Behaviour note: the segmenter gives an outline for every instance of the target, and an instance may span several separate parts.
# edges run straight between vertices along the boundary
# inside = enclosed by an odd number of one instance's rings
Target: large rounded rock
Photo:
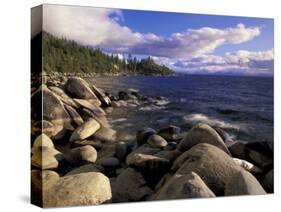
[[[66,160],[70,163],[74,165],[84,165],[89,163],[93,163],[96,161],[97,157],[97,152],[94,147],[90,146],[91,145],[87,145],[85,146],[79,147],[71,149],[69,153],[66,157]]]
[[[233,158],[233,159],[235,162],[237,164],[243,168],[247,171],[251,172],[250,173],[256,174],[260,174],[264,171],[263,170],[251,163],[245,160],[236,158]]]
[[[97,165],[98,164],[106,168],[117,168],[120,164],[120,162],[118,158],[114,157],[105,157],[107,158],[103,158],[97,161]]]
[[[40,147],[45,147],[54,148],[54,145],[52,141],[48,136],[43,133],[42,134],[38,136],[35,140],[33,144],[32,153],[34,149]]]
[[[56,131],[55,125],[50,122],[51,121],[43,120],[39,120],[41,121],[36,121],[32,123],[31,130],[31,132],[32,134],[37,136],[41,134],[42,133],[43,133],[48,136],[51,137],[55,135],[55,131]]]
[[[106,176],[101,173],[95,172],[87,172],[89,173],[84,173],[73,175],[67,176],[60,178],[44,196],[44,200],[43,203],[44,207],[61,207],[81,205],[86,205],[99,204],[110,201],[112,197],[110,182]]]
[[[148,138],[147,143],[153,147],[157,147],[161,148],[167,146],[168,144],[166,140],[162,137],[158,135],[154,134],[155,135],[152,135]]]
[[[78,140],[83,140],[89,137],[95,133],[100,127],[100,124],[94,119],[89,119],[89,120],[85,122],[81,125],[77,127],[77,128],[72,134],[70,138],[70,142]]]
[[[71,142],[71,147],[76,148],[74,147],[79,147],[88,145],[92,146],[97,150],[98,150],[102,149],[103,145],[100,141],[96,140],[92,140],[89,139],[85,140],[78,140]]]
[[[112,191],[113,195],[112,200],[114,202],[122,202],[137,201],[144,200],[149,196],[151,195],[152,191],[147,185],[147,184],[144,178],[141,173],[137,171],[132,168],[127,168],[126,170],[122,171],[120,175],[114,180],[112,182]]]
[[[180,175],[176,174],[171,178],[169,180],[163,187],[162,186],[158,192],[154,195],[153,200],[168,200],[172,199],[193,198],[204,198],[215,197],[215,195],[208,187],[200,177],[200,176],[193,172],[190,173],[185,175]]]
[[[106,127],[102,126],[96,131],[96,132],[93,136],[93,138],[101,141],[105,143],[110,143],[115,142],[116,138],[116,131],[111,128]]]
[[[59,97],[62,102],[66,104],[75,108],[79,107],[78,106],[64,91],[60,88],[55,86],[53,86],[49,87],[50,90]]]
[[[72,107],[68,105],[64,105],[66,109],[66,110],[70,116],[72,120],[73,124],[74,122],[76,126],[79,126],[83,124],[84,122],[82,118],[76,110]]]
[[[127,155],[129,150],[128,145],[124,142],[118,142],[115,147],[115,153],[116,157],[120,160],[124,160],[125,159]]]
[[[65,175],[66,176],[79,174],[83,173],[94,172],[99,172],[104,173],[105,170],[104,169],[102,166],[95,164],[85,164],[87,165],[83,165],[72,170]]]
[[[62,153],[51,147],[37,147],[32,150],[32,155],[31,162],[32,166],[42,169],[57,169],[59,165],[59,162],[63,160],[64,158],[62,154]]]
[[[254,176],[248,172],[242,169],[241,170],[237,172],[229,177],[226,183],[225,192],[225,196],[240,195],[253,195],[266,194],[266,193],[260,184]]]
[[[81,99],[75,99],[77,98],[73,99],[75,103],[76,103],[80,106],[79,107],[85,108],[89,110],[95,114],[97,116],[101,115],[105,115],[106,114],[103,109],[100,108],[98,104],[98,103],[94,102],[96,101],[92,101]]]
[[[53,132],[54,136],[60,133],[64,129],[68,129],[72,130],[73,128],[71,125],[71,119],[69,115],[65,109],[62,102],[61,102],[59,98],[44,85],[43,85],[31,96],[32,100],[31,101],[33,102],[31,114],[32,114],[32,120],[46,120],[54,124],[54,130]],[[43,109],[42,109],[41,105],[35,105],[35,101],[38,104],[43,104]]]
[[[196,172],[203,180],[207,185],[217,196],[221,196],[224,194],[224,190],[227,179],[237,172],[237,171],[243,169],[237,165],[231,157],[223,151],[215,146],[206,143],[202,143],[194,146],[189,150],[185,152],[180,156],[176,159],[171,169],[178,174],[184,175],[192,172]]]
[[[79,77],[72,77],[70,78],[69,78],[65,85],[65,90],[73,97],[71,98],[86,99],[94,99],[98,100],[97,96],[94,93],[91,89],[89,85],[86,81]]]
[[[216,131],[208,125],[206,124],[198,123],[200,124],[195,125],[186,135],[183,140],[179,143],[178,148],[179,150],[183,152],[189,149],[197,144],[203,143],[207,143],[215,146],[221,149],[227,153],[227,154],[231,155],[223,140],[222,139]]]
[[[101,102],[103,106],[109,106],[111,105],[111,101],[109,97],[105,95],[102,91],[92,84],[91,83],[91,87],[93,91],[99,99]]]

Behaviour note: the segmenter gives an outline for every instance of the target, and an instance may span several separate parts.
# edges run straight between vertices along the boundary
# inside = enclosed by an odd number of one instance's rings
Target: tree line
[[[89,46],[85,46],[81,45],[74,41],[63,38],[58,38],[44,31],[42,34],[43,58],[43,70],[47,72],[53,71],[60,72],[77,72],[88,73],[111,74],[130,74],[153,75],[170,75],[175,73],[166,66],[157,64],[151,57],[139,60],[135,57],[130,54],[128,55],[127,59],[123,58],[123,60],[116,55],[103,53],[101,49],[97,48],[95,49]]]

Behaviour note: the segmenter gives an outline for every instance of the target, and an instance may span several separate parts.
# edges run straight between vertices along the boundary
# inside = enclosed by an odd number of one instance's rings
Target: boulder
[[[73,101],[79,105],[79,107],[85,108],[89,110],[95,114],[96,116],[101,115],[105,115],[105,113],[103,109],[99,107],[99,106],[95,101],[91,101],[91,103],[89,100],[81,99],[74,98]]]
[[[85,99],[93,99],[99,101],[97,97],[91,89],[89,85],[86,81],[79,77],[70,77],[65,84],[65,90],[70,94],[72,98]],[[101,104],[100,102],[99,105]]]
[[[54,125],[54,129],[52,133],[53,136],[55,136],[65,129],[69,129],[72,130],[73,128],[71,125],[71,119],[69,115],[65,109],[62,102],[60,100],[55,94],[48,89],[46,85],[42,85],[32,96],[31,98],[33,103],[31,112],[32,120],[40,121],[42,119],[50,122]],[[40,105],[34,105],[35,103],[39,104],[43,102],[43,110]]]
[[[53,86],[49,87],[50,90],[59,97],[62,102],[67,105],[71,106],[75,108],[79,107],[78,106],[61,88]]]
[[[87,146],[78,147],[71,149],[69,153],[66,156],[66,160],[70,163],[74,165],[78,165],[79,166],[87,164],[96,162],[97,158],[97,152],[94,147],[93,147],[89,145],[85,145]]]
[[[152,190],[147,186],[146,182],[141,173],[137,171],[132,168],[127,168],[127,169],[123,171],[118,175],[116,179],[111,182],[112,184],[112,202],[128,202],[145,200],[146,198],[152,194]]]
[[[57,169],[59,165],[59,161],[60,163],[64,158],[61,152],[58,151],[52,147],[46,147],[42,146],[44,147],[39,147],[33,148],[32,152],[32,156],[31,161],[32,166],[42,169]]]
[[[233,158],[233,159],[235,162],[237,164],[243,168],[247,171],[251,172],[250,173],[256,174],[260,174],[264,171],[263,170],[251,163],[245,160],[236,158]]]
[[[164,147],[168,145],[167,141],[162,137],[156,134],[153,135],[152,135],[148,138],[147,142],[150,146],[155,147],[163,148]]]
[[[88,139],[86,140],[78,140],[71,142],[71,147],[79,147],[88,145],[92,146],[97,150],[98,150],[102,149],[103,145],[99,140],[92,140]]]
[[[268,153],[268,151],[264,150],[259,147],[259,148],[254,147],[261,145],[257,143],[251,144],[252,143],[247,143],[237,142],[229,147],[229,149],[234,157],[240,158],[248,161],[251,162],[259,167],[263,168],[264,169],[272,168],[273,164],[273,153]]]
[[[31,133],[36,136],[41,135],[39,134],[43,133],[48,136],[51,137],[55,135],[55,131],[56,131],[55,125],[50,122],[51,121],[43,120],[39,120],[41,121],[36,121],[33,123],[32,124],[31,129]]]
[[[31,173],[31,184],[32,190],[36,191],[41,193],[46,191],[52,187],[56,181],[58,181],[60,177],[56,172],[49,170],[32,170]]]
[[[274,182],[273,169],[271,169],[265,176],[262,182],[262,184],[264,188],[268,193],[272,193],[274,192],[274,188],[273,183]]]
[[[172,125],[171,125],[167,127],[159,130],[157,134],[159,135],[168,141],[172,141],[176,139],[178,134],[180,134],[181,129],[179,127]]]
[[[140,130],[139,130],[136,135],[136,138],[138,146],[140,146],[145,143],[147,142],[148,138],[152,135],[157,133],[154,129],[150,128],[144,128]]]
[[[70,106],[65,104],[65,106],[64,104],[66,110],[70,116],[72,120],[72,124],[73,123],[77,126],[79,126],[83,124],[84,122],[80,115],[79,114],[74,108]]]
[[[83,205],[94,205],[103,203],[111,201],[112,196],[110,182],[106,176],[101,173],[97,172],[88,172],[86,173],[81,173],[79,174],[66,176],[59,179],[52,187],[52,188],[47,191],[43,198],[43,207],[61,207]]]
[[[99,99],[101,102],[103,107],[104,106],[109,106],[111,105],[111,101],[109,97],[105,95],[102,91],[92,84],[91,83],[91,88],[92,90]]]
[[[42,133],[42,134],[38,136],[35,140],[33,144],[33,148],[31,149],[34,149],[38,147],[45,147],[54,148],[54,145],[52,141],[46,134]]]
[[[106,127],[102,126],[98,129],[100,130],[97,130],[93,136],[93,138],[99,140],[104,143],[110,143],[115,142],[116,138],[116,131],[111,128]]]
[[[74,169],[67,173],[66,174],[65,176],[75,175],[78,174],[92,172],[99,172],[104,173],[105,170],[104,169],[102,166],[95,164],[91,164],[93,163],[89,164],[83,165],[79,167]]]
[[[115,168],[119,167],[120,163],[119,159],[115,157],[105,157],[107,158],[102,158],[97,161],[97,165],[98,164],[106,168]]]
[[[163,158],[152,155],[137,153],[129,157],[130,156],[128,156],[126,161],[128,165],[133,167],[140,168],[144,170],[159,171],[163,171],[168,169],[170,164],[168,159]]]
[[[83,140],[89,137],[95,133],[100,127],[100,125],[96,120],[92,118],[85,122],[81,125],[76,128],[76,129],[72,134],[70,138],[70,142],[78,140]]]
[[[164,150],[159,152],[153,155],[161,158],[164,158],[170,161],[171,162],[172,162],[178,157],[181,155],[181,152],[176,149],[174,150],[168,150],[170,151]]]
[[[177,143],[175,142],[168,142],[167,146],[164,147],[164,150],[169,150],[167,151],[172,150],[178,149],[177,148]]]
[[[168,200],[173,199],[192,198],[204,198],[215,197],[215,195],[208,187],[200,177],[200,176],[193,172],[190,173],[185,175],[176,174],[162,187],[156,193],[153,197],[153,200]]]
[[[221,196],[224,194],[224,190],[227,179],[238,171],[242,169],[240,166],[238,166],[230,156],[219,148],[213,145],[205,143],[201,143],[192,147],[192,148],[185,152],[176,159],[171,169],[174,172],[178,174],[183,175],[193,172],[197,173],[203,180],[207,185],[217,196]]]
[[[266,193],[260,184],[254,176],[248,172],[242,169],[241,170],[232,175],[227,179],[225,189],[225,193],[224,191],[225,196],[242,195],[253,195],[266,194]]]
[[[227,153],[227,154],[231,155],[231,154],[228,149],[224,143],[224,142],[217,132],[212,128],[209,125],[200,123],[196,125],[189,131],[188,132],[184,138],[179,144],[177,148],[181,151],[183,152],[189,149],[197,144],[203,143],[207,143],[215,146],[221,149]]]

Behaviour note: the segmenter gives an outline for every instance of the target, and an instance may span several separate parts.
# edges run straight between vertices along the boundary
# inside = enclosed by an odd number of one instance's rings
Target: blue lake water
[[[109,117],[113,122],[113,126],[119,131],[125,131],[133,135],[138,130],[143,127],[148,126],[157,129],[165,127],[171,124],[176,125],[181,127],[183,131],[190,129],[191,126],[199,122],[204,122],[213,126],[217,126],[222,128],[231,135],[233,139],[239,140],[256,141],[273,141],[273,107],[274,103],[273,92],[273,78],[251,77],[213,76],[189,75],[191,76],[160,77],[148,76],[127,76],[105,77],[98,77],[91,80],[99,87],[110,93],[116,94],[121,90],[125,90],[132,88],[139,90],[140,94],[154,97],[161,96],[170,102],[164,106],[158,107],[142,106],[134,108],[120,108],[115,110]]]

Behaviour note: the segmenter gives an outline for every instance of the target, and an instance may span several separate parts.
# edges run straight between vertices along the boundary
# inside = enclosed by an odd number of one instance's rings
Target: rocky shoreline
[[[111,112],[117,107],[132,110],[137,106],[144,104],[150,104],[160,107],[164,99],[144,96],[136,90],[120,91],[117,96],[104,92],[93,84],[85,80],[93,75],[79,75],[42,72],[41,76],[32,76],[31,99],[32,106],[31,113],[31,175],[32,203],[44,207],[58,207],[110,203],[176,199],[242,195],[253,195],[273,193],[273,144],[261,142],[229,142],[223,130],[219,128],[215,128],[203,123],[197,124],[185,133],[179,127],[172,125],[162,129],[153,129],[148,126],[136,132],[136,137],[132,141],[126,142],[118,138],[116,130],[113,129],[108,120]],[[43,111],[41,105],[43,100]]]

